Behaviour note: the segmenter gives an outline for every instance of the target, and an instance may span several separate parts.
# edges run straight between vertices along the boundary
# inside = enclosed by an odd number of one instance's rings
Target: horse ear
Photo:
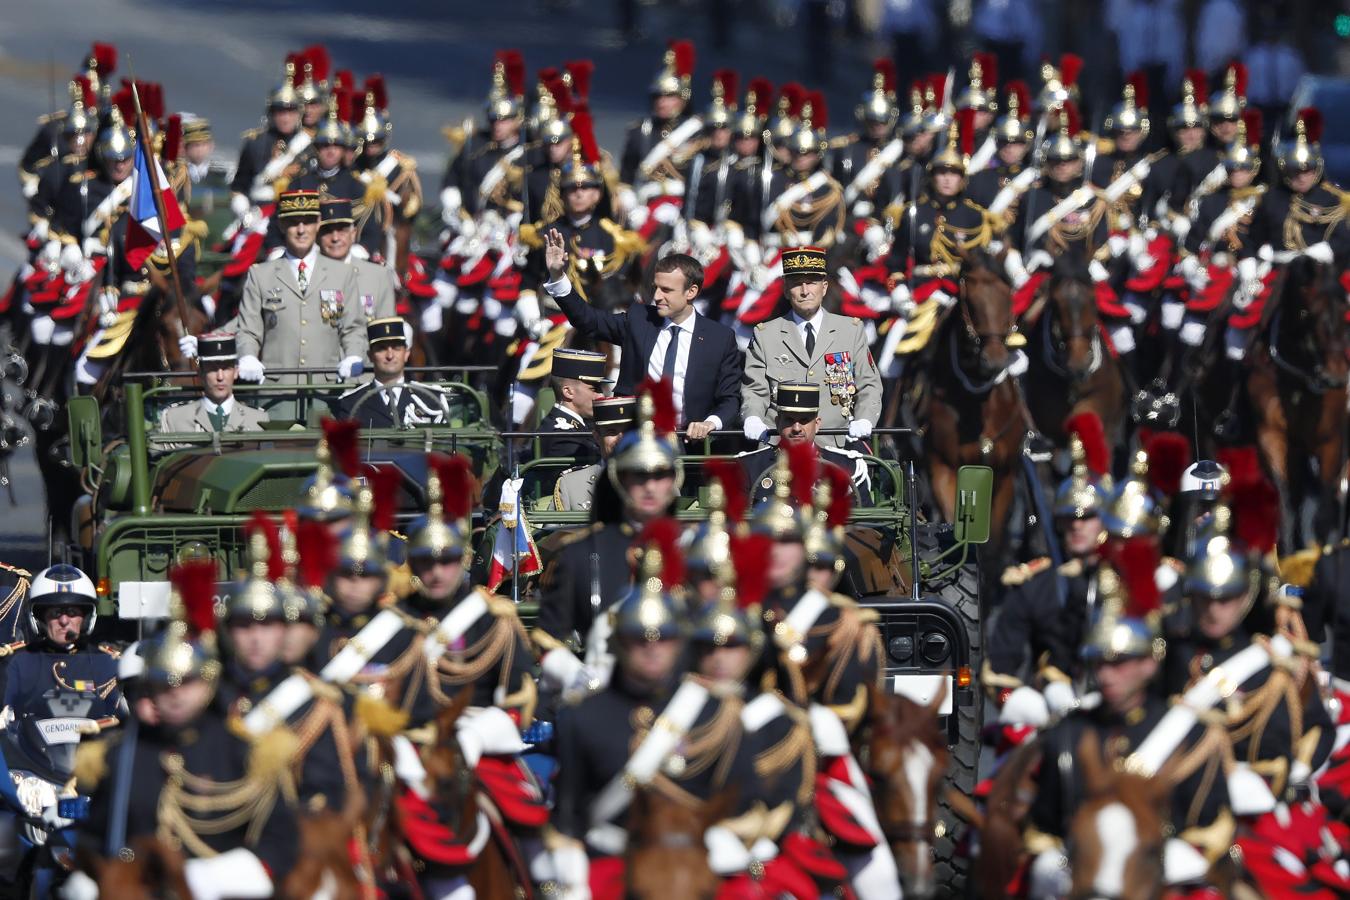
[[[1091,797],[1105,792],[1109,786],[1109,774],[1103,761],[1100,742],[1095,732],[1089,729],[1084,731],[1079,743],[1076,754],[1080,771],[1083,776],[1087,795]]]

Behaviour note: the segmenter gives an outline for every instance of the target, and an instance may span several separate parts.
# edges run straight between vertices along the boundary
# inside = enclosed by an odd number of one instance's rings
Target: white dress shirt
[[[824,315],[823,307],[818,309],[811,319],[804,319],[794,311],[789,315],[797,331],[803,347],[806,348],[806,325],[810,323],[818,347],[821,336],[821,331]]]
[[[234,403],[232,395],[218,405],[213,402],[208,398],[204,396],[200,399],[201,404],[208,417],[217,411],[222,414],[228,420],[229,416],[232,411]]]
[[[667,320],[658,336],[648,361],[648,376],[655,379],[662,378],[665,358],[672,336],[676,336],[679,341],[676,352],[674,373],[670,373],[674,402],[681,424],[688,424],[684,409],[684,390],[697,313],[688,316],[683,322],[676,324]],[[704,420],[712,423],[715,429],[723,427],[720,417],[713,415]]]
[[[289,251],[285,251],[284,258],[290,267],[296,283],[299,286],[299,277],[298,273],[299,265],[303,260],[305,267],[307,284],[312,283],[315,276],[315,268],[318,256],[318,247],[317,242],[303,259],[295,256]]]

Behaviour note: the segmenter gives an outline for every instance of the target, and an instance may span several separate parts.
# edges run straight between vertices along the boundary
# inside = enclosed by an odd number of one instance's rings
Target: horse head
[[[657,786],[643,786],[634,792],[628,815],[628,841],[625,865],[627,896],[640,900],[670,897],[686,897],[695,900],[716,896],[720,881],[709,866],[704,834],[712,826],[733,814],[741,788],[737,785],[728,785],[709,799],[695,804],[670,798]]]
[[[967,345],[977,356],[980,377],[995,377],[1011,365],[1013,351],[1024,344],[1025,340],[1018,332],[1012,309],[1012,288],[987,252],[978,249],[963,252],[960,300],[960,313]]]
[[[945,691],[940,692],[926,707],[900,695],[887,693],[873,686],[869,690],[870,719],[865,744],[868,773],[874,784],[874,795],[879,822],[897,862],[907,896],[927,896],[936,888],[932,852],[939,783],[945,772],[949,754],[937,725],[938,712],[945,699]]]
[[[1101,744],[1095,732],[1086,731],[1080,741],[1076,755],[1087,798],[1074,815],[1070,827],[1069,843],[1072,884],[1071,897],[1080,900],[1150,900],[1160,895],[1163,886],[1164,808],[1168,800],[1170,780],[1164,776],[1146,777],[1121,770],[1104,759]]]
[[[435,718],[437,742],[423,754],[423,763],[444,824],[455,834],[470,833],[475,826],[478,806],[474,771],[467,763],[456,737],[456,722],[471,703],[474,685],[470,682],[451,698],[451,702],[440,710]]]
[[[1289,263],[1280,301],[1285,324],[1272,339],[1285,338],[1276,349],[1291,365],[1305,370],[1307,375],[1324,390],[1345,387],[1350,365],[1350,328],[1346,318],[1350,311],[1346,301],[1346,294],[1337,277],[1338,268],[1302,255]]]
[[[1100,364],[1102,350],[1096,297],[1092,279],[1085,261],[1068,253],[1056,260],[1048,285],[1048,308],[1045,312],[1051,345],[1049,349],[1060,357],[1062,367],[1073,381],[1079,381],[1089,376]]]

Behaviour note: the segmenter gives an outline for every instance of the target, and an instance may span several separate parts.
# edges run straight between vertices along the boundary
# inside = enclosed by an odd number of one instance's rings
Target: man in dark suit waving
[[[651,303],[634,302],[626,311],[600,312],[575,294],[567,276],[567,248],[561,233],[551,229],[545,236],[545,260],[549,281],[543,286],[575,328],[589,337],[619,345],[622,353],[616,395],[632,394],[645,376],[671,379],[677,411],[686,437],[696,441],[723,427],[734,427],[739,414],[743,360],[732,330],[697,314],[693,306],[703,282],[703,267],[693,258],[683,254],[669,254],[657,262],[653,277],[653,298]]]

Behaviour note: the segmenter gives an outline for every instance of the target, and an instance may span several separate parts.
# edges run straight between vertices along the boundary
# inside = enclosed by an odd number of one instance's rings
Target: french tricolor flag
[[[510,579],[517,573],[522,576],[539,573],[542,568],[540,556],[532,535],[518,494],[523,484],[523,479],[505,479],[502,488],[499,509],[501,516],[497,526],[487,581],[487,590],[495,592],[502,582]]]
[[[138,139],[136,147],[135,168],[132,175],[133,183],[129,204],[129,218],[125,247],[125,258],[133,271],[140,267],[164,238],[165,229],[161,228],[153,192],[155,183],[165,186],[161,189],[169,233],[184,226],[185,220],[176,197],[168,186],[168,181],[158,159],[151,156],[158,180],[153,180],[142,141]]]

